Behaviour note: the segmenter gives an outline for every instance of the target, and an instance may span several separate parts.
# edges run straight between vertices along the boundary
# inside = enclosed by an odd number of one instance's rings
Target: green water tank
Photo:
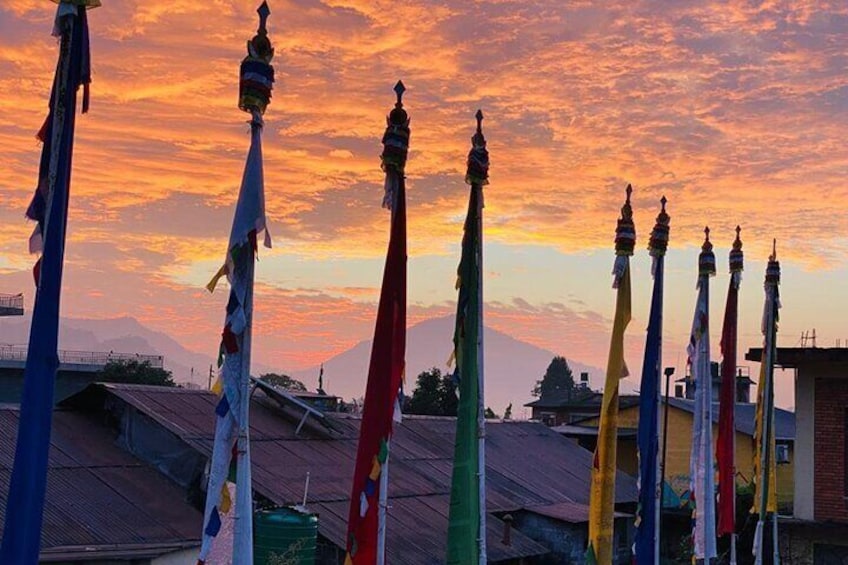
[[[254,565],[313,565],[315,561],[318,529],[318,519],[317,515],[288,507],[281,507],[257,511],[254,515]]]

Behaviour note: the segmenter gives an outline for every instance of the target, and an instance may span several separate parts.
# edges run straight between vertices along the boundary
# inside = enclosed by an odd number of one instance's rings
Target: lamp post
[[[663,438],[662,459],[660,489],[660,531],[662,528],[662,518],[664,507],[665,479],[666,467],[667,445],[668,419],[668,412],[670,385],[670,380],[675,371],[675,367],[665,367],[664,374],[666,378],[666,386],[663,421]]]

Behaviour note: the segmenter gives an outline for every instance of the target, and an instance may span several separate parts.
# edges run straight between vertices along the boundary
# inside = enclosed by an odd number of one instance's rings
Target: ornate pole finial
[[[774,239],[772,253],[769,258],[767,265],[765,281],[766,286],[771,285],[777,286],[780,282],[780,264],[777,259],[776,250],[776,239]]]
[[[398,80],[393,90],[394,90],[397,96],[397,100],[395,106],[397,108],[403,108],[402,97],[406,89],[406,88],[402,81]]]
[[[631,203],[632,186],[629,183],[626,187],[626,199],[624,204],[621,209],[621,216],[617,222],[615,244],[616,242],[616,255],[621,256],[632,256],[635,245],[636,236]]]
[[[713,252],[713,246],[709,238],[710,230],[709,226],[705,226],[704,232],[705,234],[705,238],[699,258],[699,276],[714,276],[716,273],[716,265],[715,256]]]
[[[633,255],[636,241],[636,234],[631,203],[632,186],[629,183],[626,187],[626,199],[624,204],[621,209],[621,216],[617,221],[615,236],[615,250],[616,256],[612,273],[613,275],[613,288],[618,288],[623,277],[629,266],[629,257]]]
[[[737,225],[736,230],[736,237],[734,241],[729,255],[730,271],[732,278],[733,276],[737,286],[741,280],[740,275],[744,268],[741,235],[741,227]]]
[[[477,185],[482,186],[488,184],[489,155],[487,149],[487,143],[482,131],[482,121],[484,118],[481,108],[475,113],[476,125],[476,133],[471,137],[472,147],[469,153],[467,161],[466,183],[470,185]]]
[[[267,34],[267,19],[271,12],[267,2],[263,2],[257,10],[259,17],[259,23],[256,34],[252,39],[247,42],[247,55],[241,64],[240,73],[240,85],[239,108],[257,117],[263,115],[271,99],[274,80],[274,68],[270,64],[275,51]]]
[[[258,28],[257,33],[261,35],[267,35],[267,29],[266,25],[268,17],[271,12],[266,0],[256,9],[260,19]]]
[[[382,167],[387,173],[391,171],[399,175],[403,176],[407,159],[410,139],[409,117],[403,106],[402,97],[406,89],[403,82],[399,80],[393,89],[397,97],[395,105],[386,118],[387,126],[382,141],[384,148],[381,157]],[[387,184],[383,202],[384,207],[391,209],[394,196],[394,191],[390,189],[391,185]]]
[[[650,236],[648,248],[652,257],[656,258],[665,255],[668,246],[670,227],[670,218],[666,210],[667,199],[664,195],[660,200],[661,206],[661,210],[657,216],[655,225]]]

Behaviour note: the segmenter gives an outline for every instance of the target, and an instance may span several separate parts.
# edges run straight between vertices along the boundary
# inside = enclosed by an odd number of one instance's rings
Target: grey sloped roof
[[[251,405],[251,450],[255,491],[279,505],[300,502],[306,473],[310,473],[309,506],[320,510],[319,531],[326,538],[343,548],[360,419],[348,415],[327,413],[329,428],[319,423],[305,426],[297,436],[294,432],[299,419],[257,392]],[[455,429],[455,418],[406,416],[396,428],[391,445],[387,561],[391,563],[424,564],[444,562]],[[588,505],[592,454],[543,425],[532,422],[491,422],[487,423],[486,451],[487,511],[496,513],[567,502]],[[84,402],[86,395],[104,394],[122,400],[205,455],[210,456],[214,434],[216,396],[208,392],[133,385],[94,385],[69,402]],[[501,524],[490,513],[488,538],[489,560],[496,561],[546,553],[547,549],[514,530],[511,547],[500,544]],[[634,502],[638,496],[634,478],[619,473],[616,490],[617,503]]]
[[[186,501],[186,493],[150,466],[117,446],[111,429],[83,412],[59,409],[54,412],[49,454],[40,561],[74,561],[78,559],[90,559],[95,551],[99,557],[109,556],[116,559],[153,558],[182,548],[199,546],[202,514]],[[8,492],[15,451],[19,411],[18,407],[2,406],[0,410],[0,493]],[[5,496],[0,496],[0,528],[2,528],[6,507]]]
[[[754,435],[756,418],[756,404],[744,403],[737,403],[735,409],[735,424],[737,431],[752,436]],[[795,439],[795,413],[775,407],[775,439],[787,441]],[[669,405],[694,414],[694,401],[680,398],[669,398]],[[719,413],[719,404],[714,402],[712,418],[714,423],[718,423]]]

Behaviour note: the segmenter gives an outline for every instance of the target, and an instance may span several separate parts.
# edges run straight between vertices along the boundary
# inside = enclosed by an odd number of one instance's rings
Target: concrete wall
[[[814,520],[815,454],[814,446],[815,430],[814,420],[815,410],[815,393],[814,378],[808,373],[800,369],[796,371],[795,386],[795,403],[796,425],[795,452],[795,464],[796,470],[794,488],[794,517],[803,520]]]
[[[547,565],[584,564],[588,538],[588,523],[572,524],[530,512],[522,511],[513,514],[515,520],[514,525],[520,532],[550,549],[552,553],[542,558],[534,559],[532,562]],[[633,518],[616,518],[614,526],[615,530],[614,537],[617,550],[614,561],[616,565],[630,565],[632,558],[631,550],[634,536]]]
[[[840,526],[833,524],[823,525],[819,523],[802,522],[795,520],[781,521],[779,523],[779,542],[781,561],[781,565],[824,565],[841,564],[847,562],[842,558],[848,558],[848,526]]]

